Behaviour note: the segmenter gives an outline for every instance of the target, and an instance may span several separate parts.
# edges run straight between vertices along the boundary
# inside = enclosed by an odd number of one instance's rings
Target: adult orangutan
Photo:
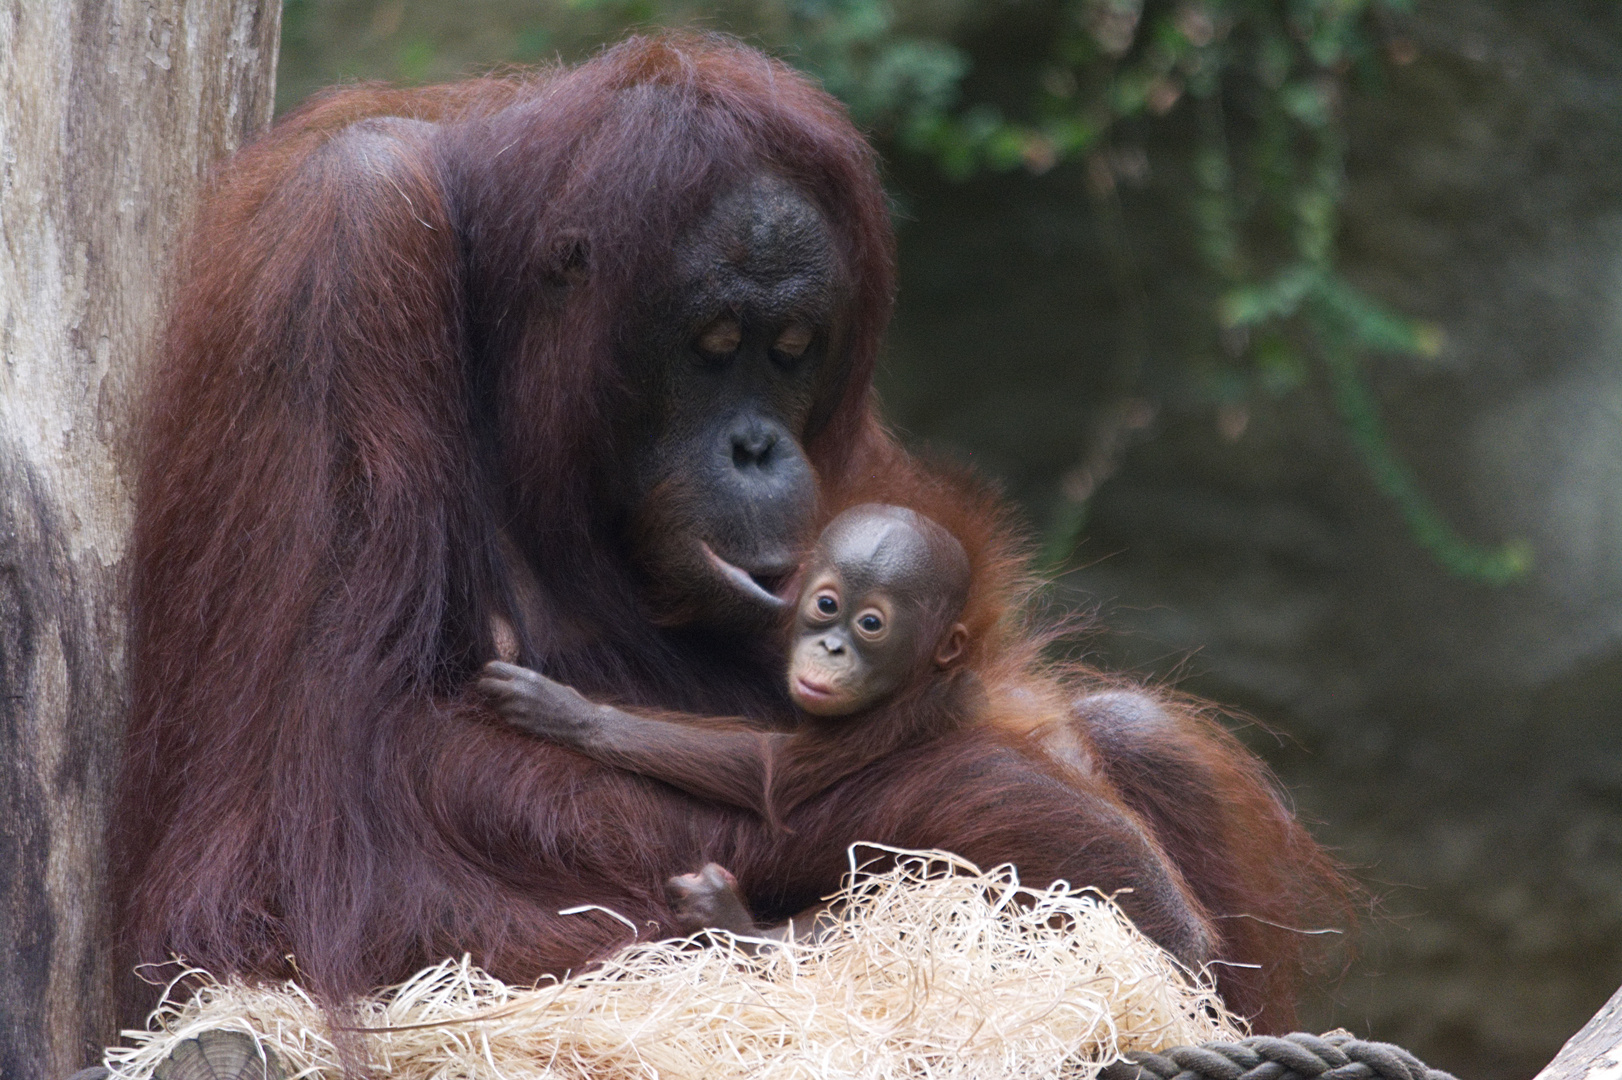
[[[1219,728],[1191,711],[1126,690],[1084,695],[1072,713],[1079,768],[1064,772],[992,729],[969,729],[879,758],[794,809],[787,834],[742,811],[508,729],[471,689],[481,665],[503,654],[600,700],[781,724],[793,716],[770,637],[782,583],[833,504],[877,475],[880,501],[918,507],[959,534],[996,514],[974,493],[916,467],[871,415],[868,386],[893,287],[891,232],[869,150],[835,102],[791,70],[729,40],[632,39],[579,67],[413,92],[348,87],[306,104],[230,163],[195,232],[150,404],[136,528],[134,710],[122,783],[119,848],[128,942],[143,961],[178,953],[217,974],[290,975],[337,1001],[462,951],[509,981],[578,968],[628,941],[626,925],[602,913],[559,915],[574,904],[606,905],[654,937],[676,927],[661,882],[712,861],[731,869],[761,919],[796,912],[836,885],[853,840],[950,849],[985,864],[1012,860],[1033,885],[1061,878],[1116,891],[1145,931],[1185,959],[1261,965],[1222,969],[1229,1002],[1272,1028],[1288,1024],[1298,948],[1287,930],[1338,888],[1332,868],[1279,802],[1262,767]]]

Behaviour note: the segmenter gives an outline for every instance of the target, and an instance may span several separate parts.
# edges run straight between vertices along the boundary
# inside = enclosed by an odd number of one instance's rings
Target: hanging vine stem
[[[1497,548],[1487,548],[1465,541],[1422,492],[1410,466],[1396,453],[1386,432],[1375,397],[1363,377],[1354,351],[1327,344],[1322,350],[1335,406],[1355,447],[1379,490],[1394,502],[1415,539],[1451,572],[1492,585],[1504,585],[1525,576],[1532,563],[1532,549],[1523,541],[1513,541]]]
[[[1391,310],[1356,289],[1337,271],[1335,251],[1348,145],[1337,118],[1340,91],[1322,65],[1315,77],[1276,97],[1276,110],[1258,143],[1260,152],[1277,151],[1282,127],[1293,120],[1312,145],[1302,180],[1284,186],[1290,197],[1295,260],[1267,283],[1233,283],[1219,306],[1219,322],[1261,341],[1250,353],[1262,385],[1283,370],[1294,380],[1308,367],[1290,343],[1304,337],[1327,375],[1333,404],[1358,455],[1378,489],[1393,502],[1414,539],[1451,573],[1490,585],[1503,585],[1524,576],[1531,566],[1531,547],[1517,540],[1494,549],[1470,542],[1457,532],[1422,489],[1412,469],[1395,448],[1381,416],[1377,398],[1363,373],[1362,356],[1378,351],[1421,357],[1435,356],[1442,344],[1439,331]],[[1238,262],[1211,244],[1205,246],[1212,273],[1231,282]],[[1204,127],[1211,141],[1225,138],[1218,105],[1208,111],[1217,119]],[[1277,173],[1264,158],[1257,167],[1264,177]]]

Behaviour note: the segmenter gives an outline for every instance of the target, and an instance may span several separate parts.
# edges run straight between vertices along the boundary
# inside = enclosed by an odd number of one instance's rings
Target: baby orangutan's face
[[[940,586],[929,544],[915,528],[891,516],[872,514],[854,517],[847,512],[823,535],[809,561],[797,609],[788,687],[793,701],[806,713],[831,717],[850,715],[882,702],[928,671],[931,658],[940,668],[949,665],[961,651],[966,633],[961,625],[950,622],[956,613],[941,611],[942,604],[928,602]]]

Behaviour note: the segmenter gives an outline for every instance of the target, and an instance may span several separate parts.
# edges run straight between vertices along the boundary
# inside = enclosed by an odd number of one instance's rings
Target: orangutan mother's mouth
[[[792,574],[792,570],[779,570],[751,573],[729,562],[717,555],[707,543],[700,541],[702,551],[714,569],[735,588],[756,602],[778,609],[786,607],[788,602],[777,594]]]

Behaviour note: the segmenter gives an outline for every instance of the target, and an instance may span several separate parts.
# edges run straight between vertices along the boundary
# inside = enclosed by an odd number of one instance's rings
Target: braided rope
[[[1171,1048],[1157,1053],[1134,1052],[1102,1069],[1098,1080],[1320,1080],[1456,1080],[1449,1073],[1429,1067],[1406,1050],[1388,1043],[1360,1040],[1341,1030],[1320,1036],[1296,1032],[1283,1037],[1257,1036],[1234,1043],[1213,1042],[1197,1046]]]

